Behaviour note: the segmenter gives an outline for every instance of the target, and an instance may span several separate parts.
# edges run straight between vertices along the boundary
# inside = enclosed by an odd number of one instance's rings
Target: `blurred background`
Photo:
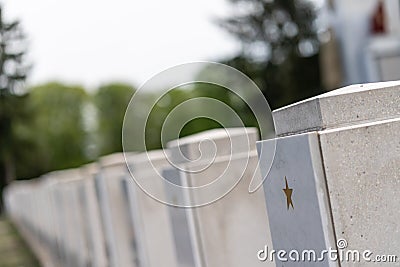
[[[124,113],[130,99],[137,88],[153,75],[176,64],[195,61],[216,61],[234,67],[248,75],[260,88],[273,109],[349,84],[398,79],[400,63],[400,1],[358,0],[214,0],[193,1],[171,0],[136,1],[110,0],[98,1],[2,0],[0,7],[0,190],[13,180],[34,178],[50,171],[76,167],[96,160],[99,156],[122,151],[121,132]],[[197,96],[207,96],[223,101],[235,109],[247,126],[257,126],[249,108],[227,90],[206,84],[199,84],[184,88],[176,88],[157,104],[149,120],[148,149],[160,148],[162,144],[159,137],[162,122],[169,110],[185,100]],[[211,120],[197,119],[183,127],[181,136],[221,126]],[[148,91],[149,99],[157,88]]]

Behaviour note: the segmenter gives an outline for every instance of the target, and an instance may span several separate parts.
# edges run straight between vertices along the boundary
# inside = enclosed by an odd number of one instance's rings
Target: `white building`
[[[325,81],[329,75],[334,75],[336,79],[328,78],[332,82],[326,87],[334,87],[351,84],[380,81],[400,80],[400,0],[330,0],[327,4],[322,16],[328,19],[331,29],[334,34],[336,40],[332,40],[337,45],[331,46],[327,46],[330,52],[324,51],[331,55],[321,62]],[[339,84],[332,84],[338,81],[338,76],[333,69],[335,65],[332,63],[332,54],[339,54],[338,65],[339,63],[341,72]],[[332,51],[336,49],[339,51]]]

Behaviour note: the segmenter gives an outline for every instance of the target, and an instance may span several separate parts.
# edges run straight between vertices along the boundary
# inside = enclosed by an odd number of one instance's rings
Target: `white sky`
[[[226,0],[205,0],[197,1],[175,0],[22,0],[2,0],[5,18],[17,18],[21,20],[23,27],[29,38],[29,52],[33,67],[28,83],[35,84],[53,80],[81,84],[90,90],[103,83],[113,81],[125,81],[138,86],[155,74],[174,65],[192,61],[205,60],[217,60],[234,54],[239,48],[238,42],[212,22],[212,19],[228,15],[229,7]]]

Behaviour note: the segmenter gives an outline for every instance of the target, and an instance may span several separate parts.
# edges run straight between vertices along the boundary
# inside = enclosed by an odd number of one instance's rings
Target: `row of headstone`
[[[99,161],[77,169],[53,172],[35,180],[12,183],[4,193],[7,211],[45,266],[100,266],[167,267],[264,266],[353,266],[354,262],[342,262],[327,257],[317,260],[300,261],[288,256],[289,251],[295,250],[300,253],[313,249],[318,257],[324,250],[352,248],[362,251],[369,250],[376,254],[400,255],[400,217],[396,211],[399,203],[400,174],[400,83],[381,83],[347,87],[279,109],[273,112],[277,138],[258,142],[258,134],[255,128],[237,128],[212,130],[169,142],[165,150],[137,153],[115,154],[103,157]],[[261,182],[264,177],[263,187],[250,194],[249,184],[255,181]],[[374,263],[363,261],[362,266]],[[271,151],[275,153],[271,163]]]
[[[262,191],[249,195],[247,184],[252,177],[259,174],[256,170],[257,161],[256,142],[259,134],[255,128],[233,128],[212,130],[170,142],[167,149],[140,153],[121,153],[104,156],[94,163],[75,169],[53,172],[34,180],[15,182],[6,189],[5,198],[7,211],[35,248],[46,252],[44,266],[61,266],[76,267],[97,266],[101,267],[112,266],[156,267],[161,266],[199,267],[204,266],[252,266],[260,264],[255,252],[266,244],[270,244],[270,238],[265,200]],[[231,183],[220,199],[214,198],[210,201],[206,200],[206,192],[188,197],[189,191],[172,190],[162,181],[161,177],[176,185],[197,186],[209,183],[218,178],[225,183]],[[230,145],[233,139],[238,144],[235,148]],[[146,188],[151,188],[152,192],[146,192]]]

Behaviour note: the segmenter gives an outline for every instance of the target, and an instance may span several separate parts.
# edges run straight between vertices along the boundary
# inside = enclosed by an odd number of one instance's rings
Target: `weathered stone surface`
[[[250,158],[236,158],[229,161],[230,167],[227,168],[227,161],[214,162],[213,166],[200,173],[187,174],[186,177],[190,186],[200,186],[211,182],[219,176],[218,180],[241,175],[241,180],[232,190],[220,199],[205,206],[192,209],[195,229],[196,229],[198,244],[203,255],[203,261],[206,266],[273,266],[274,264],[267,262],[260,262],[257,257],[257,252],[266,245],[272,247],[269,224],[266,209],[264,196],[261,190],[251,194],[247,191],[250,181],[253,177],[257,164],[257,158],[255,153],[251,153]],[[192,198],[202,197],[202,195],[193,195]]]
[[[101,158],[99,161],[101,168],[101,172],[96,178],[96,188],[104,229],[109,256],[109,264],[112,266],[137,266],[137,253],[132,222],[129,213],[129,208],[127,199],[127,193],[122,186],[122,180],[129,176],[128,170],[123,153],[118,153]]]
[[[180,173],[180,184],[191,187],[201,187],[212,183],[227,189],[224,195],[217,189],[192,192],[187,197],[188,204],[199,203],[204,203],[205,205],[187,210],[191,239],[194,243],[195,262],[201,266],[273,266],[274,263],[259,262],[256,253],[266,245],[271,246],[270,236],[264,196],[261,190],[251,194],[248,191],[249,184],[254,175],[260,175],[256,171],[257,161],[254,143],[257,138],[257,132],[253,129],[227,129],[233,133],[230,137],[219,130],[206,132],[192,138],[176,141],[167,145],[173,150],[172,160],[179,163],[179,166],[186,171]],[[198,146],[205,137],[210,144],[209,149],[214,148],[213,153],[204,154],[205,149],[199,149],[203,152],[202,156],[199,152]],[[182,160],[175,152],[181,150],[186,159]],[[215,201],[210,203],[206,202],[211,195]],[[181,198],[186,196],[175,196]],[[231,145],[234,149],[230,149]]]
[[[323,131],[319,132],[324,165],[330,200],[336,237],[347,239],[349,249],[370,250],[376,255],[399,255],[400,249],[400,214],[398,213],[400,184],[400,118]],[[343,263],[342,266],[353,266],[349,263]]]
[[[130,209],[134,224],[138,248],[139,260],[142,266],[156,267],[159,266],[172,267],[179,266],[177,260],[175,248],[175,243],[173,238],[171,221],[167,210],[175,208],[169,206],[150,196],[141,189],[138,184],[147,188],[151,187],[153,193],[156,191],[158,195],[164,196],[164,186],[160,176],[163,168],[169,164],[165,156],[164,151],[158,150],[146,152],[129,157],[130,168],[136,181],[135,183],[132,177],[126,178],[124,182],[127,189]]]
[[[106,251],[106,242],[102,226],[100,210],[97,199],[95,184],[95,177],[99,171],[99,166],[95,163],[84,165],[81,169],[81,175],[82,179],[78,182],[79,197],[80,197],[85,229],[85,236],[88,241],[87,244],[89,251],[89,258],[90,266],[107,267],[108,261]]]
[[[79,169],[72,169],[70,170],[66,170],[49,173],[47,178],[53,180],[52,185],[52,191],[51,202],[54,202],[55,207],[54,210],[55,215],[43,217],[53,217],[57,219],[56,226],[57,224],[58,239],[60,242],[60,250],[62,253],[61,257],[64,264],[68,266],[86,266],[89,261],[89,254],[85,232],[85,222],[83,218],[83,211],[81,208],[81,202],[79,198],[78,183],[80,180],[80,173]]]

